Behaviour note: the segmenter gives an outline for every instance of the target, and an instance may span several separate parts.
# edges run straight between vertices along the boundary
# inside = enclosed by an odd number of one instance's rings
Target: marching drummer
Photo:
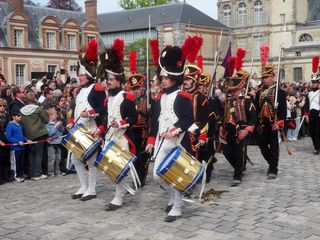
[[[80,57],[80,62],[78,65],[78,75],[81,87],[80,91],[76,98],[75,105],[73,111],[72,117],[66,128],[71,129],[75,123],[81,123],[91,131],[95,137],[99,135],[104,131],[103,118],[104,120],[104,107],[103,103],[106,96],[105,91],[95,89],[94,81],[96,74],[98,48],[97,41],[94,39],[88,43],[87,53]],[[79,190],[75,193],[71,195],[73,199],[78,199],[85,201],[96,198],[96,178],[97,170],[93,164],[96,157],[96,153],[86,162],[89,169],[88,174],[85,168],[85,164],[73,155],[70,157],[75,167],[81,186]]]
[[[107,74],[108,97],[105,102],[107,109],[107,130],[105,138],[108,141],[112,140],[118,144],[123,149],[130,152],[136,156],[136,144],[134,141],[134,134],[131,128],[137,121],[137,112],[135,106],[135,100],[134,96],[125,92],[121,87],[125,80],[124,69],[122,64],[123,60],[123,50],[124,44],[122,39],[115,39],[113,47],[107,50],[100,59],[102,59],[101,64]],[[124,180],[116,185],[116,191],[113,199],[106,207],[106,211],[112,211],[120,208],[123,203],[123,198],[129,186]]]
[[[148,139],[148,143],[146,147],[146,151],[151,151],[154,146],[155,148],[155,161],[153,174],[156,180],[160,180],[156,173],[156,170],[167,153],[174,147],[181,144],[191,155],[192,149],[189,136],[185,134],[189,127],[194,123],[192,106],[190,94],[184,91],[180,91],[178,86],[182,85],[185,59],[182,59],[182,52],[181,48],[168,46],[161,52],[159,60],[159,65],[157,69],[157,75],[163,89],[163,93],[161,97],[158,98],[158,103],[155,108],[159,108],[158,114],[153,114],[152,118],[158,119],[158,123],[151,126],[150,135]],[[160,181],[163,187],[170,192],[170,199],[165,210],[168,214],[164,221],[171,222],[176,220],[181,216],[182,196],[180,192],[169,185]]]

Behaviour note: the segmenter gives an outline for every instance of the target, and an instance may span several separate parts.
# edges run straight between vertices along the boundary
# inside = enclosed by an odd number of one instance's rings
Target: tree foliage
[[[130,44],[126,45],[125,50],[125,55],[129,57],[129,53],[131,50],[135,50],[137,55],[137,72],[139,73],[146,74],[146,54],[147,56],[146,41],[148,41],[144,38],[145,39],[140,39]],[[154,72],[155,70],[152,61],[152,55],[151,50],[149,45],[149,55],[148,60],[149,58],[149,64],[150,72]],[[124,63],[124,64],[129,70],[129,59],[126,59]]]
[[[143,0],[119,0],[119,5],[124,9],[131,9],[147,7],[161,5],[172,3],[175,3],[179,1],[177,0],[149,0],[151,1]]]
[[[47,7],[51,8],[67,10],[74,11],[78,11],[78,12],[82,11],[82,8],[77,4],[75,0],[50,0],[48,4],[47,3]]]

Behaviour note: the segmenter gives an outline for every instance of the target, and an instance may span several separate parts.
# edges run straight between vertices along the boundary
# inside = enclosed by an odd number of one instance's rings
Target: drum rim
[[[135,155],[134,157],[130,159],[126,165],[119,174],[119,175],[116,179],[116,183],[119,183],[126,175],[129,171],[130,169],[129,165],[130,163],[134,163],[137,159],[137,158]]]
[[[200,170],[196,176],[194,178],[191,183],[187,186],[185,191],[189,191],[192,187],[198,183],[205,170],[205,167],[202,165],[201,164]]]
[[[92,144],[82,155],[80,159],[82,162],[86,162],[87,161],[98,151],[102,144],[102,140],[100,139],[96,139],[98,140],[95,140]],[[88,152],[89,152],[90,149],[94,147],[95,145],[96,147],[96,148],[94,152],[90,154],[90,157],[86,157],[86,161],[84,158],[85,158],[85,154]]]
[[[69,133],[63,138],[62,143],[63,144],[65,144],[70,138],[75,131],[79,129],[79,128],[85,126],[81,123],[76,123],[76,125],[70,129]]]
[[[160,164],[156,170],[156,173],[159,175],[164,175],[171,167],[175,162],[179,156],[182,150],[182,147],[180,146],[176,146],[170,150],[163,159]],[[168,158],[174,151],[178,151],[177,152],[172,159],[171,159],[166,168],[163,168],[164,163],[165,163]]]
[[[112,140],[109,141],[109,142],[100,153],[97,157],[94,163],[94,166],[97,166],[106,152],[107,151],[116,143]]]

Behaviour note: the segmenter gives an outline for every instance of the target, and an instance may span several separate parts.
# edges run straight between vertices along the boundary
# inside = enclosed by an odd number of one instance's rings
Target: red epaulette
[[[124,93],[124,98],[132,102],[135,102],[135,98],[132,94],[128,93]]]
[[[179,92],[178,95],[190,100],[192,100],[192,95],[186,91],[183,90]]]
[[[95,83],[95,87],[94,85],[95,89],[95,91],[102,92],[106,90],[106,85],[105,85],[101,83]]]
[[[158,93],[155,97],[155,100],[159,102],[160,102],[161,98],[163,94],[163,92]]]

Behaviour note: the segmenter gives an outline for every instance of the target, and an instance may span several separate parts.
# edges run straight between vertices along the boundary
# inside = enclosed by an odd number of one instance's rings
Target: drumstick
[[[74,125],[78,122],[81,117],[81,114],[80,114],[74,123]],[[82,112],[84,112],[88,109],[86,107]]]
[[[159,147],[158,146],[157,152],[154,158],[152,159],[156,159],[162,146],[163,143],[165,139],[164,136],[161,140]]]

